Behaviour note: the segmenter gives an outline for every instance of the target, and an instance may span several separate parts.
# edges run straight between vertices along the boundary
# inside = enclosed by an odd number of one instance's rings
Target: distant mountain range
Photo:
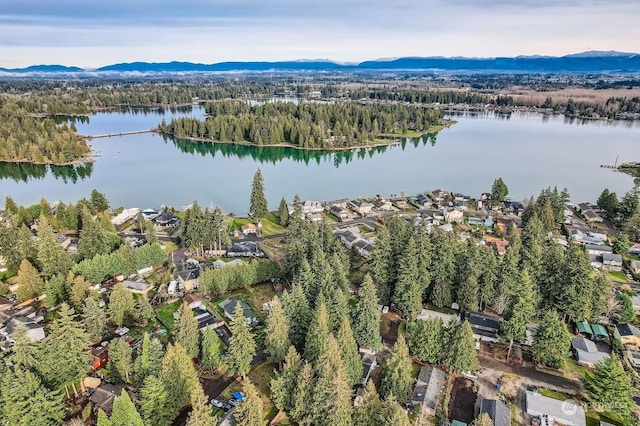
[[[139,62],[114,64],[95,69],[85,69],[60,65],[38,65],[14,69],[0,68],[0,73],[22,74],[27,73],[37,74],[52,73],[70,74],[75,73],[99,74],[116,73],[180,73],[203,72],[252,71],[406,71],[428,70],[488,72],[577,73],[606,72],[640,72],[640,54],[611,51],[589,51],[560,57],[542,56],[526,56],[489,58],[443,57],[406,57],[366,61],[359,63],[340,63],[328,60],[310,60],[267,62],[223,62],[208,64],[185,62],[169,62],[161,63]]]

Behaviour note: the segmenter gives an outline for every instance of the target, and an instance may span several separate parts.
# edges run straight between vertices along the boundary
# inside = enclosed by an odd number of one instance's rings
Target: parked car
[[[210,401],[212,405],[218,408],[223,408],[225,404],[222,402],[216,399],[213,399]]]

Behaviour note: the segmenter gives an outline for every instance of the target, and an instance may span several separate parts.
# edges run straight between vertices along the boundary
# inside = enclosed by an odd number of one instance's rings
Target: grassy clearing
[[[175,243],[171,241],[165,241],[163,243],[165,247],[164,249],[165,253],[169,254],[178,248],[178,245]]]
[[[143,327],[132,327],[129,332],[130,336],[135,339],[139,339],[143,337],[144,333],[149,332],[151,332],[157,326],[157,322],[154,318],[151,322],[150,320],[147,325]]]
[[[571,396],[569,395],[554,391],[548,389],[540,388],[539,393],[544,396],[557,400],[564,401],[568,399],[571,399]]]
[[[519,421],[518,410],[517,406],[513,403],[510,403],[509,406],[511,414],[511,426],[519,426]]]
[[[262,225],[261,236],[268,236],[283,233],[286,231],[286,227],[281,226],[278,221],[278,219],[274,213],[268,213],[261,221]],[[235,218],[227,217],[231,222],[230,230],[232,231],[240,228],[246,224],[254,223],[254,220],[252,218],[242,217],[233,217]]]
[[[589,369],[583,366],[577,364],[577,361],[570,354],[565,360],[563,372],[564,370],[566,377],[572,378],[578,380],[587,373]]]
[[[244,301],[250,305],[257,316],[260,316],[262,309],[262,304],[266,302],[271,301],[276,294],[281,295],[275,291],[270,283],[264,283],[253,286],[239,289],[233,291],[213,300],[210,305],[212,305],[216,312],[223,315],[223,312],[218,303],[226,299],[239,299]]]
[[[168,305],[164,305],[156,308],[156,315],[161,319],[164,324],[169,330],[173,330],[175,327],[175,321],[173,317],[173,313],[177,311],[180,306],[182,302],[178,300]]]
[[[277,414],[278,410],[269,398],[270,396],[270,389],[269,384],[276,365],[268,362],[263,362],[252,369],[248,375],[249,380],[255,385],[259,392],[264,405],[265,423],[269,423]],[[222,393],[221,396],[226,399],[230,398],[233,392],[242,392],[242,384],[240,380],[236,380],[229,385]]]
[[[607,412],[602,413],[591,409],[587,409],[585,415],[586,413],[586,426],[600,426],[601,421],[609,423],[614,425],[618,425],[622,426],[624,423],[620,417],[615,414]],[[625,424],[633,424],[629,422]]]
[[[609,271],[609,275],[611,279],[615,282],[628,283],[628,280],[624,273],[623,273],[619,271]]]

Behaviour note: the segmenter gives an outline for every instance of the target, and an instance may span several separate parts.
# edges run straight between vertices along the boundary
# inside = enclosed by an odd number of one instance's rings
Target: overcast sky
[[[57,64],[97,67],[117,62],[150,61],[158,62],[174,60],[210,63],[232,60],[272,60],[326,58],[341,61],[349,61],[404,56],[513,56],[523,54],[561,55],[588,50],[640,51],[640,0],[133,0],[0,0],[0,67],[20,67],[35,64]]]

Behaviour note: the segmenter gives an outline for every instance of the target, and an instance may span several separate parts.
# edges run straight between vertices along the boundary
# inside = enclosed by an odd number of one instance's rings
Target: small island
[[[440,108],[391,103],[337,102],[332,103],[310,102],[287,102],[281,101],[252,104],[248,102],[233,100],[225,100],[205,104],[207,118],[203,120],[187,117],[176,118],[169,123],[163,121],[158,128],[160,133],[178,138],[204,142],[223,142],[261,146],[286,146],[298,149],[313,150],[340,150],[394,144],[401,137],[420,137],[428,133],[434,133],[455,123],[444,119]]]

